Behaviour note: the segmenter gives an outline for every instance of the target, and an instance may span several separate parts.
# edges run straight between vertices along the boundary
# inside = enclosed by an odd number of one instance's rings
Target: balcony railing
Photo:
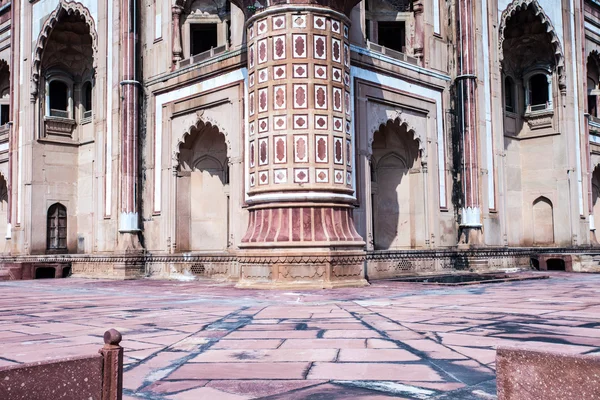
[[[377,44],[369,41],[367,41],[367,47],[368,49],[388,56],[395,59],[402,61],[407,62],[414,65],[418,65],[418,59],[396,50],[391,49]]]
[[[211,49],[201,53],[194,55],[187,59],[180,61],[180,67],[184,67],[201,62],[222,54],[229,50],[229,45],[227,44],[222,46],[216,47],[212,47]]]
[[[69,118],[69,111],[65,110],[54,109],[50,109],[50,116],[52,117]]]

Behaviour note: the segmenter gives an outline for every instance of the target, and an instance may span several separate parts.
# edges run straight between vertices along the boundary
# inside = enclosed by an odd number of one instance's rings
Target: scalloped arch
[[[499,38],[498,42],[499,50],[499,59],[501,63],[503,60],[503,51],[504,33],[508,21],[517,13],[526,9],[531,5],[533,8],[536,15],[546,27],[547,32],[551,35],[551,42],[554,48],[557,70],[559,77],[559,85],[563,92],[566,88],[566,78],[564,75],[564,53],[561,44],[551,20],[544,11],[540,4],[535,0],[513,0],[502,13],[500,20],[499,31]]]
[[[387,126],[397,125],[399,127],[405,127],[410,135],[412,135],[412,139],[417,141],[419,150],[419,154],[424,160],[426,153],[425,140],[409,122],[400,116],[396,116],[398,117],[388,119],[385,123],[380,124],[378,128],[373,130],[370,134],[369,139],[368,148],[369,146],[369,152],[372,156],[372,144],[374,140],[375,133]]]
[[[180,137],[177,142],[175,146],[174,153],[174,160],[175,166],[179,164],[180,147],[191,134],[194,130],[201,131],[205,129],[216,128],[218,131],[224,138],[227,149],[227,155],[229,159],[231,155],[231,147],[228,134],[216,123],[203,121],[200,117],[197,122],[189,127]]]
[[[69,2],[61,0],[56,8],[49,16],[40,30],[34,51],[32,67],[32,74],[31,83],[32,81],[31,95],[33,101],[39,92],[39,82],[41,67],[41,62],[47,41],[56,25],[64,14],[71,15],[75,14],[83,18],[89,29],[89,33],[92,39],[93,55],[93,68],[96,69],[97,63],[98,39],[94,21],[92,16],[88,9],[82,4],[78,2]]]

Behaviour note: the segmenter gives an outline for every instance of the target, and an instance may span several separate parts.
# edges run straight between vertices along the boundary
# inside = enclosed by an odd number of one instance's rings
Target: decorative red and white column
[[[338,9],[326,6],[287,3],[259,10],[247,20],[248,72],[247,86],[246,187],[250,217],[248,229],[241,246],[244,250],[240,255],[241,275],[239,286],[262,287],[283,286],[306,287],[365,286],[363,267],[364,261],[364,242],[354,227],[353,210],[356,201],[354,182],[354,148],[352,138],[352,113],[349,34],[350,21],[344,13],[344,4]]]
[[[136,237],[139,231],[138,198],[138,170],[139,90],[140,84],[137,80],[137,33],[136,0],[122,0],[120,20],[121,32],[121,91],[122,104],[121,111],[121,172],[119,230],[122,238],[121,242],[128,248],[136,247],[139,243]]]
[[[461,212],[461,243],[466,244],[478,244],[481,239],[481,215],[479,185],[479,153],[477,129],[476,102],[476,70],[475,59],[476,45],[474,31],[474,12],[472,0],[464,0],[457,3],[456,11],[457,15],[457,75],[456,80],[458,124],[459,133],[461,137],[463,162],[462,177],[463,206]]]

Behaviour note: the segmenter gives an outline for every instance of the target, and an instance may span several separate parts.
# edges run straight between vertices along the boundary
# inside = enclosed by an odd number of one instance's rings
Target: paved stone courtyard
[[[600,275],[550,273],[550,279],[454,287],[384,281],[376,282],[367,288],[300,292],[237,290],[230,284],[211,282],[133,281],[121,282],[74,279],[0,282],[0,366],[96,353],[102,344],[102,333],[113,326],[122,332],[125,351],[125,399],[346,399],[376,399],[395,398],[418,399],[495,399],[495,347],[499,345],[583,354],[600,354]]]

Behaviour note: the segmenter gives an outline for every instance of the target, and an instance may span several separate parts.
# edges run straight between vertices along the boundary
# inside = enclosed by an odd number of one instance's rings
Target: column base
[[[327,250],[310,249],[245,250],[239,253],[238,257],[241,273],[240,280],[235,287],[241,288],[264,289],[327,289],[347,287],[362,287],[370,285],[365,278],[364,269],[366,253],[362,250]]]

